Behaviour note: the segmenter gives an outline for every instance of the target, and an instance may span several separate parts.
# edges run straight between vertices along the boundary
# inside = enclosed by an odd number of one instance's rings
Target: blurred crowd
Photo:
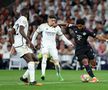
[[[76,20],[80,18],[82,18],[84,19],[86,23],[86,27],[90,30],[91,30],[97,33],[98,34],[108,34],[108,0],[15,0],[15,2],[11,4],[7,7],[4,7],[0,8],[0,65],[0,69],[2,65],[3,67],[1,68],[4,68],[8,66],[8,64],[10,57],[10,49],[11,47],[10,40],[8,37],[8,32],[12,27],[14,23],[20,15],[20,11],[24,8],[26,8],[28,9],[28,13],[29,29],[31,31],[30,36],[30,40],[32,37],[33,33],[40,24],[43,23],[47,22],[47,19],[48,15],[56,15],[57,19],[57,23],[65,23],[63,22],[71,23],[75,23]],[[90,37],[88,40],[93,48],[96,54],[96,55],[100,56],[103,61],[105,61],[104,65],[105,63],[108,67],[108,45],[107,41],[101,41],[94,39]],[[57,36],[57,46],[59,54],[60,55],[70,55],[74,56],[74,49],[72,49],[68,47],[66,47],[63,41],[59,41]],[[66,37],[73,42],[74,42],[72,33],[70,33],[68,29],[64,26],[61,26],[63,32]],[[40,50],[41,39],[41,35],[38,35],[37,40],[37,49]],[[71,63],[70,61],[69,65]]]

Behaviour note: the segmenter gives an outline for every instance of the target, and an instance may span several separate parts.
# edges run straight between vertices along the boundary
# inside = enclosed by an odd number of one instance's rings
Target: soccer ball
[[[90,78],[91,77],[87,74],[84,74],[80,76],[82,82],[89,82]]]

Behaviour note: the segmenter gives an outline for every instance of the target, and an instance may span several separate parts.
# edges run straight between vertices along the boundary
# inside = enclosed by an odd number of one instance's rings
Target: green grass
[[[107,90],[108,88],[108,71],[94,71],[95,75],[99,78],[100,82],[98,83],[82,83],[80,79],[80,75],[87,72],[83,71],[79,71],[67,70],[62,70],[62,76],[64,77],[64,81],[60,82],[56,76],[55,70],[47,70],[46,73],[46,79],[45,81],[41,81],[40,77],[41,73],[40,75],[40,70],[37,70],[36,73],[36,77],[38,81],[38,82],[42,82],[44,85],[40,87],[38,86],[34,86],[24,85],[19,79],[19,78],[24,72],[24,70],[19,71],[17,70],[10,70],[12,71],[4,70],[0,70],[0,90]]]

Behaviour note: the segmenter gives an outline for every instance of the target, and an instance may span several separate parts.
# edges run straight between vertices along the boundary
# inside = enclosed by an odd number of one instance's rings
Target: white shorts
[[[50,54],[52,56],[53,60],[58,60],[59,59],[58,56],[58,52],[56,48],[57,47],[42,47],[41,50],[42,50],[42,54]]]
[[[23,46],[15,48],[16,51],[19,56],[21,57],[26,54],[29,53],[33,53],[32,49],[31,49],[27,46]]]

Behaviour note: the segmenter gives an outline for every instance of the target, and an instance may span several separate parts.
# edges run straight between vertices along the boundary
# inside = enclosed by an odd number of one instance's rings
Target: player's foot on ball
[[[44,85],[41,83],[37,83],[35,80],[34,82],[30,82],[29,85],[40,86]]]
[[[41,76],[41,80],[45,80],[45,76]]]
[[[91,81],[88,82],[95,83],[100,81],[95,77],[93,77]]]
[[[28,78],[25,78],[25,79],[22,77],[20,77],[20,80],[25,83],[28,83]]]

